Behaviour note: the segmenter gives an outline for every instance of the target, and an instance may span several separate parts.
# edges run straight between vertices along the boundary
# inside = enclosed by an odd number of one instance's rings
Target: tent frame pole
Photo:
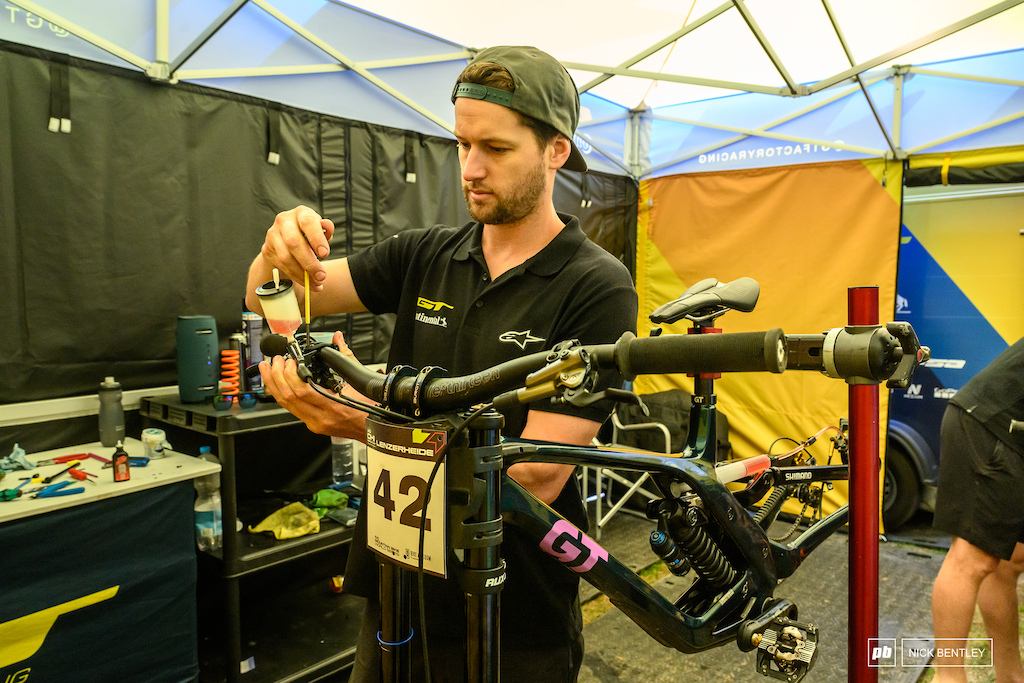
[[[228,21],[246,4],[247,0],[235,0],[216,19],[193,40],[191,44],[178,55],[169,66],[169,72],[175,78],[181,78],[176,74],[181,65],[190,58]]]
[[[732,2],[725,2],[701,17],[686,25],[674,33],[621,63],[615,68],[622,68],[627,69],[659,51],[732,8]],[[590,90],[606,81],[614,74],[602,68],[603,74],[585,84],[577,90],[581,94]]]
[[[796,84],[794,80],[762,31],[751,13],[742,0],[732,0],[733,4],[741,15],[744,21],[786,84],[789,94],[795,96],[809,94],[807,87]]]
[[[122,60],[127,62],[140,69],[148,72],[152,63],[66,19],[48,10],[29,0],[9,0],[9,3],[35,15],[48,22],[71,33]]]
[[[395,88],[391,86],[328,44],[323,40],[264,0],[249,0],[254,4],[291,29],[299,35],[360,76],[367,81],[450,133],[454,133],[454,128],[451,123],[416,102]]]
[[[887,129],[862,77],[862,73],[858,73],[855,77],[857,83],[860,88],[881,132],[885,139],[894,157],[898,159],[903,158],[903,153],[894,142]],[[829,0],[822,0],[823,5],[835,33],[851,66],[856,64],[852,51],[831,6]]]
[[[906,150],[907,154],[916,154],[933,147],[1002,125],[1019,119],[1024,118],[1024,109],[1014,113],[975,127],[928,142]]]
[[[1002,12],[1022,4],[1024,0],[1004,0],[1004,1],[947,26],[885,53],[865,62],[860,63],[829,78],[819,81],[810,87],[810,92],[814,93],[828,88],[836,84],[850,79],[855,75],[869,70],[898,58],[906,54],[1001,13]]]

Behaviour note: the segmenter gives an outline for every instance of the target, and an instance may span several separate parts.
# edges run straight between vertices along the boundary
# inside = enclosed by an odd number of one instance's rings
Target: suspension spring
[[[718,588],[724,588],[735,583],[737,574],[722,551],[711,537],[698,525],[694,523],[695,519],[689,519],[689,524],[684,523],[677,526],[673,534],[679,548],[688,558],[693,568],[698,574],[712,585]]]
[[[240,352],[237,350],[221,350],[221,393],[225,395],[238,395],[240,387]]]

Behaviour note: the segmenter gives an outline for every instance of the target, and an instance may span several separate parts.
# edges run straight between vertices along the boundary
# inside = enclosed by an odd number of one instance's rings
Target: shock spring
[[[698,525],[689,520],[689,524],[684,522],[675,527],[673,535],[679,548],[688,558],[694,570],[703,578],[716,588],[724,588],[736,582],[737,574],[722,551],[711,537]]]
[[[238,350],[221,350],[221,383],[223,395],[238,395],[240,386],[240,354]]]

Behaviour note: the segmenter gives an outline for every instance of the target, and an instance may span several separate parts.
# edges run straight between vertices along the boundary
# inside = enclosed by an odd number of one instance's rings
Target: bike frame
[[[734,641],[745,651],[757,648],[759,673],[798,682],[813,665],[817,628],[796,622],[796,605],[772,597],[779,580],[790,576],[811,551],[848,520],[847,505],[813,524],[791,544],[770,541],[766,533],[782,499],[793,493],[787,483],[848,479],[846,466],[815,465],[773,470],[768,486],[783,487],[768,513],[755,520],[737,497],[714,476],[713,469],[715,403],[712,380],[722,371],[817,370],[852,384],[905,383],[928,354],[906,323],[888,323],[884,329],[877,325],[837,328],[821,335],[783,336],[781,330],[733,335],[707,335],[718,329],[698,329],[694,335],[672,335],[664,342],[625,335],[613,345],[582,347],[573,342],[464,378],[440,379],[438,368],[394,368],[383,378],[329,348],[310,353],[310,358],[369,390],[365,393],[388,407],[408,411],[417,417],[365,407],[378,415],[367,423],[437,430],[439,419],[449,421],[448,462],[458,468],[456,503],[442,512],[450,517],[447,548],[466,548],[464,566],[458,570],[467,599],[467,671],[472,682],[498,680],[498,592],[505,577],[500,555],[501,523],[514,524],[545,552],[600,590],[658,642],[689,654]],[[466,415],[443,412],[444,408],[478,403],[485,389],[496,407],[556,397],[582,406],[599,399],[637,397],[618,390],[590,394],[597,368],[613,366],[629,378],[642,373],[677,372],[686,367],[697,373],[687,449],[680,457],[514,440],[500,443],[501,416],[492,411],[478,427]],[[670,549],[651,543],[655,554],[665,559],[674,551],[692,563],[698,577],[674,602],[665,599],[599,544],[502,473],[517,462],[544,462],[649,472],[662,495],[648,511],[670,535]],[[382,627],[379,636],[385,680],[409,681],[412,632],[409,603],[409,571],[384,563],[381,571]],[[768,491],[755,486],[756,495],[742,497],[751,504]],[[431,403],[439,413],[424,420]],[[292,353],[305,370],[302,351]],[[753,301],[740,297],[735,300],[752,308]],[[686,571],[681,563],[672,569],[679,575]],[[469,438],[453,438],[465,428]],[[731,337],[720,341],[701,337]],[[317,367],[306,376],[320,375]]]

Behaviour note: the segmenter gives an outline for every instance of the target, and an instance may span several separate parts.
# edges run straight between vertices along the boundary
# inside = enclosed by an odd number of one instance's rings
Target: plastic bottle
[[[99,412],[99,434],[101,444],[106,447],[112,447],[125,439],[125,428],[121,386],[112,376],[107,376],[100,385],[98,393],[100,405]]]
[[[331,437],[332,441],[331,453],[332,457],[332,479],[335,484],[339,484],[351,481],[353,477],[354,457],[354,443],[352,439],[341,437]]]
[[[197,546],[201,550],[218,550],[222,545],[223,538],[222,515],[222,504],[219,489],[219,474],[214,474],[197,478],[194,483],[198,494],[194,504],[195,518],[195,530]],[[200,457],[213,462],[217,461],[216,457],[210,451],[209,447],[200,447]]]

